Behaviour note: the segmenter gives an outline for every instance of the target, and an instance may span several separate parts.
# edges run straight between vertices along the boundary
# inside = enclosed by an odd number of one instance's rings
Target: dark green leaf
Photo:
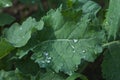
[[[107,80],[120,80],[120,63],[119,65],[120,57],[120,43],[118,43],[108,46],[109,50],[105,52],[104,57],[103,64],[102,62],[102,67],[103,77]]]
[[[0,59],[9,54],[14,48],[13,46],[4,39],[2,38],[0,38]]]
[[[120,0],[110,0],[109,7],[107,11],[108,11],[106,15],[106,19],[104,25],[105,23],[105,28],[108,33],[108,36],[109,38],[112,37],[115,39],[117,35],[118,31],[120,27],[119,24],[120,26],[120,12],[119,14],[120,10],[119,8],[120,8],[119,2],[120,4]]]
[[[15,20],[15,18],[8,14],[4,13],[0,13],[0,26],[2,26],[10,24]]]

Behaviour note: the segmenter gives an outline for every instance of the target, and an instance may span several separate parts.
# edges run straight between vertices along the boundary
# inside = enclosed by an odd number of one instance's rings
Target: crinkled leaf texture
[[[90,36],[89,31],[91,31],[91,29],[89,25],[90,21],[90,17],[91,13],[86,14],[80,17],[80,19],[78,22],[72,21],[66,21],[64,18],[64,17],[61,12],[61,7],[56,10],[50,10],[47,15],[42,18],[45,24],[45,29],[46,31],[42,30],[47,34],[40,34],[48,37],[44,37],[45,39],[39,44],[34,47],[33,51],[34,53],[31,58],[35,60],[41,67],[49,67],[53,69],[57,72],[62,71],[66,73],[67,74],[72,75],[72,72],[73,74],[75,70],[77,70],[79,64],[81,64],[81,61],[82,59],[90,62],[93,62],[99,54],[100,53],[102,52],[102,48],[99,43],[101,42],[101,37],[99,37],[105,34],[100,31],[96,31],[96,33],[93,28],[92,32],[93,30],[93,34],[91,35]],[[51,29],[51,31],[48,35],[47,28],[49,32]],[[95,36],[98,34],[100,34],[99,36]]]
[[[120,26],[120,8],[119,10],[120,6],[120,3],[119,5],[120,1],[120,0],[110,0],[109,7],[107,11],[105,23],[104,22],[106,30],[108,33],[108,37],[110,38],[111,37],[116,38],[118,31],[120,27],[119,24]]]
[[[103,61],[102,65],[102,69],[103,77],[107,80],[120,80],[120,43],[116,43],[116,44],[111,45],[107,48],[109,48],[109,50],[105,52]]]
[[[31,37],[32,32],[34,32],[36,30],[41,30],[42,29],[44,24],[42,20],[41,20],[38,22],[36,22],[34,18],[29,17],[26,21],[24,21],[22,25],[20,25],[17,23],[13,24],[8,30],[6,33],[6,37],[9,42],[14,46],[17,47],[21,47],[25,45]]]

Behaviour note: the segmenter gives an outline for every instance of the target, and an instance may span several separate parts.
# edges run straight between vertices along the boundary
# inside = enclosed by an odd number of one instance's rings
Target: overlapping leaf
[[[15,18],[8,14],[4,13],[0,13],[0,26],[2,26],[12,23],[15,19]]]
[[[11,44],[4,39],[2,38],[0,38],[0,60],[2,58],[11,52],[14,48]]]
[[[120,80],[120,63],[119,65],[120,57],[120,43],[116,44],[114,44],[109,46],[109,50],[105,53],[104,58],[102,65],[102,67],[103,77],[107,80]]]
[[[5,7],[13,6],[12,5],[12,0],[0,0],[0,8]]]
[[[21,73],[17,68],[15,71],[9,71],[7,72],[3,70],[0,71],[0,80],[33,80],[30,78],[33,78],[28,75],[25,75]]]
[[[81,62],[81,59],[83,59],[91,62],[94,61],[98,54],[102,52],[102,48],[99,44],[99,40],[101,39],[96,36],[88,36],[89,34],[90,28],[89,23],[90,19],[89,14],[87,14],[81,17],[80,21],[77,22],[73,21],[68,21],[64,20],[64,16],[62,16],[61,10],[60,8],[56,10],[57,11],[52,10],[49,12],[48,12],[47,16],[46,16],[42,18],[45,23],[45,28],[52,29],[53,32],[52,32],[48,34],[49,36],[42,42],[36,46],[33,52],[35,52],[32,57],[41,67],[49,67],[55,70],[56,72],[63,71],[68,74],[71,75],[76,70],[78,66]],[[96,34],[100,32],[95,32],[92,34]],[[87,36],[87,38],[83,37],[86,36]],[[103,35],[102,33],[100,36]],[[44,35],[46,34],[41,34]]]
[[[110,0],[109,7],[107,11],[108,11],[106,15],[105,26],[106,30],[108,33],[108,37],[110,38],[111,37],[116,38],[118,32],[120,27],[119,24],[120,26],[120,8],[119,10],[120,7],[119,2],[120,4],[120,0]]]
[[[29,18],[25,21],[23,23],[20,27],[20,25],[16,23],[11,26],[6,33],[6,37],[9,42],[16,47],[21,47],[25,45],[31,37],[32,32],[35,30],[41,30],[42,29],[44,24],[43,21],[38,22],[34,21],[36,20],[34,19],[30,17],[31,18]]]

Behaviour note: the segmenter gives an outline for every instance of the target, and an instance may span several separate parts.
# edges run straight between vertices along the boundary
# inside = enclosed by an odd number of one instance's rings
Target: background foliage
[[[120,5],[119,6],[120,0],[1,0],[0,3],[0,80],[120,80],[120,75],[119,52],[120,44],[119,40],[120,38],[119,31],[120,15],[119,11]]]

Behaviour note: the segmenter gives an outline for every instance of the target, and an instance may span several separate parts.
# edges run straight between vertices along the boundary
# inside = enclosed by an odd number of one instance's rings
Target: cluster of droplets
[[[42,61],[40,62],[42,67],[44,67],[51,62],[51,58],[52,59],[49,55],[49,53],[45,52],[43,53],[43,57],[44,57]]]
[[[73,48],[73,53],[77,52],[75,51],[75,47],[71,44],[70,43],[72,50]],[[78,39],[73,39],[73,43],[77,43],[78,41]]]

